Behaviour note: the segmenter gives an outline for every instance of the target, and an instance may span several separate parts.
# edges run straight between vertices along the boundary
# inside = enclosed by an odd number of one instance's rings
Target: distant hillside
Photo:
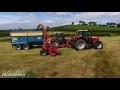
[[[87,25],[64,25],[66,26],[62,26],[51,28],[46,29],[49,31],[60,31],[67,32],[71,32],[71,35],[68,36],[70,36],[74,33],[75,33],[76,30],[90,30],[92,33],[92,35],[101,36],[120,36],[120,27],[115,28],[115,27],[100,26],[95,26]]]
[[[120,28],[118,26],[117,28],[113,27],[101,26],[97,26],[83,25],[68,25],[64,26],[61,26],[47,29],[50,30],[54,30],[52,31],[56,30],[60,31],[58,30],[63,31],[73,31],[81,29],[86,29],[96,31],[120,31]]]

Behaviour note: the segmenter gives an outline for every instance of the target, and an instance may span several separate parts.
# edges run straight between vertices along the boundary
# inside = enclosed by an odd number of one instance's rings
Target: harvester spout
[[[38,29],[41,27],[43,31],[44,38],[44,42],[47,42],[48,38],[48,36],[46,28],[41,24],[39,24],[37,28]]]

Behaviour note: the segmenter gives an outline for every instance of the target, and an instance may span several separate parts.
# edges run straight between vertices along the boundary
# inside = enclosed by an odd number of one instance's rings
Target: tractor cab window
[[[82,36],[82,32],[78,31],[77,34],[77,36]]]
[[[64,36],[62,33],[54,33],[53,36],[53,38],[60,38]]]
[[[58,32],[57,37],[61,37],[62,35],[63,34],[59,33]]]
[[[77,36],[88,36],[88,32],[86,31],[78,31],[77,34]]]
[[[88,32],[84,31],[83,34],[83,36],[87,36],[88,34]]]
[[[58,33],[57,35],[57,39],[58,37],[61,41],[62,40],[64,39],[64,35],[62,33]]]
[[[58,36],[55,34],[53,34],[53,38],[56,38]]]

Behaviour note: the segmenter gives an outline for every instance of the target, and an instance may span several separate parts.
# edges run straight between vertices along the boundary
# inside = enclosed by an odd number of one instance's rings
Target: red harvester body
[[[44,55],[50,54],[51,56],[55,56],[61,52],[58,51],[58,47],[55,45],[50,45],[48,42],[48,36],[46,28],[41,24],[37,26],[39,27],[37,28],[41,27],[43,31],[44,39],[42,49],[40,52],[41,57],[42,56],[46,56]]]

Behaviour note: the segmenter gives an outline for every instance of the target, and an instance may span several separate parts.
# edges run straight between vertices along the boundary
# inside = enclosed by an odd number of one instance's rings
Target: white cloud
[[[37,27],[37,25],[41,23],[46,26],[52,27],[54,26],[58,26],[62,25],[71,24],[71,22],[75,22],[76,24],[80,22],[79,21],[83,20],[84,21],[88,23],[90,21],[96,21],[96,22],[104,24],[104,23],[109,22],[113,22],[120,23],[120,12],[85,12],[74,14],[70,12],[47,12],[43,17],[36,15],[33,13],[27,13],[21,12],[16,15],[0,15],[0,29],[4,29],[21,28],[26,28],[24,29],[30,28],[32,29]],[[65,16],[67,17],[64,17]],[[69,16],[71,17],[68,17]]]
[[[21,13],[16,14],[18,15],[0,15],[0,23],[1,21],[0,25],[0,29],[13,29],[17,28],[15,29],[22,28],[26,28],[24,29],[32,28],[36,28],[37,26],[40,22],[41,21],[42,21],[40,17],[33,14],[34,13],[27,14],[21,12]]]
[[[81,20],[89,22],[90,21],[95,21],[99,23],[104,23],[112,21],[118,23],[116,22],[120,22],[120,19],[117,17],[120,17],[120,13],[118,12],[85,12],[83,13],[77,14],[72,17],[71,20],[76,21],[80,22],[79,21]],[[99,22],[100,21],[102,22]]]
[[[72,17],[75,19],[89,19],[90,20],[99,18],[107,15],[112,14],[109,12],[86,12],[78,14],[77,14]]]
[[[101,23],[104,24],[108,22],[113,22],[120,23],[120,12],[82,12],[84,13],[80,13],[73,15],[71,16],[73,17],[66,19],[62,20],[62,19],[56,22],[55,20],[55,22],[60,24],[58,25],[66,24],[70,24],[72,22],[79,23],[80,20],[82,20],[88,23],[88,22],[93,21],[95,21],[99,23],[97,24]]]
[[[56,15],[67,15],[69,13],[67,12],[56,12]]]
[[[20,13],[16,15],[22,17],[22,19],[29,20],[31,22],[36,22],[41,21],[41,18],[40,17],[35,15],[36,14],[31,13],[29,14],[21,13],[23,14]]]
[[[13,15],[9,15],[3,14],[1,15],[0,16],[0,24],[6,24],[10,23],[8,24],[15,23],[26,23],[30,21],[26,19],[19,16]]]
[[[69,12],[47,12],[48,15],[54,15],[61,16],[68,15],[73,16],[73,14]]]
[[[51,15],[52,14],[55,12],[47,12],[47,14]]]
[[[45,20],[41,22],[45,23],[54,23],[54,21],[52,20]]]

